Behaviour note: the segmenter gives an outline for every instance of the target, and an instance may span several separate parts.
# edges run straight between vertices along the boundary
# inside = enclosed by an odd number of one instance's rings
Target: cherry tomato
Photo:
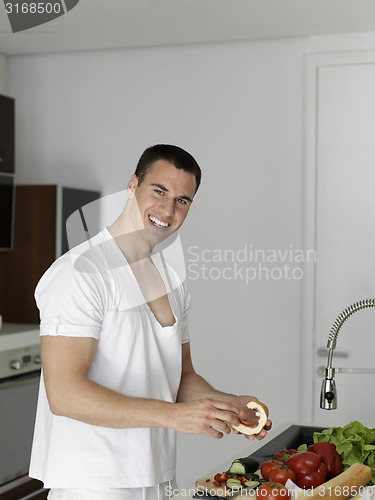
[[[287,450],[282,450],[274,455],[272,458],[272,460],[280,460],[284,462],[285,462],[288,460],[289,456],[299,453],[297,450],[293,449],[285,449]]]
[[[272,461],[265,461],[261,467],[261,474],[264,479],[269,480],[269,471],[273,468],[279,465],[283,465],[284,463],[285,462],[274,460],[270,460]]]
[[[287,500],[290,498],[288,489],[283,486],[283,485],[279,483],[269,482],[261,484],[257,490],[257,499],[270,500],[276,500],[282,499]]]
[[[296,475],[294,471],[285,465],[279,465],[281,466],[276,466],[269,470],[269,479],[274,482],[281,483],[279,484],[285,485],[288,479],[289,479],[294,482],[296,481]]]

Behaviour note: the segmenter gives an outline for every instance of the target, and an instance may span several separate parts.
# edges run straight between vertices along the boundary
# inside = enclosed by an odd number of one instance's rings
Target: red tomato
[[[290,498],[288,489],[279,483],[267,482],[262,484],[261,484],[257,490],[257,499],[270,500],[276,500],[282,499],[287,500]]]
[[[299,453],[297,450],[293,449],[285,449],[287,450],[282,450],[274,455],[272,458],[272,460],[280,460],[284,462],[285,462],[288,460],[289,456]]]
[[[294,482],[296,481],[296,475],[294,471],[285,465],[279,465],[281,466],[276,466],[272,468],[269,472],[269,477],[270,481],[284,485],[287,481],[289,479]]]
[[[273,468],[279,465],[283,465],[285,463],[281,461],[280,461],[273,460],[264,462],[261,468],[261,474],[264,479],[269,480],[269,471]]]

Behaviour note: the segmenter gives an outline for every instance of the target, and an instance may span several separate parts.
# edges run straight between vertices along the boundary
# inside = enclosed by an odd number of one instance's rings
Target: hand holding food
[[[183,402],[173,405],[170,417],[170,427],[179,432],[197,434],[207,434],[215,438],[219,439],[223,437],[224,433],[229,434],[231,431],[231,426],[236,424],[240,421],[237,415],[237,408],[229,401],[224,401],[212,398],[206,398]]]
[[[232,404],[237,404],[240,409],[239,415],[240,421],[240,425],[232,425],[233,429],[243,434],[250,435],[257,435],[264,429],[269,430],[271,426],[271,423],[268,419],[268,409],[266,405],[255,398],[253,400],[249,401],[247,396],[240,396],[232,400]]]

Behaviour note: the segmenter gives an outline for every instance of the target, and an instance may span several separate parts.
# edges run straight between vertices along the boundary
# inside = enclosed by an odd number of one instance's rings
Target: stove
[[[41,362],[40,353],[40,337],[38,325],[22,324],[8,323],[4,323],[0,332],[0,380],[18,375],[26,374],[40,369]]]

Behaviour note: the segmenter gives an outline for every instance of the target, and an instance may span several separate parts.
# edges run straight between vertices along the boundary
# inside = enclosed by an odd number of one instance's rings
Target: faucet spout
[[[334,378],[329,378],[326,376],[322,383],[320,399],[320,406],[322,409],[331,410],[337,408],[337,397],[336,386]]]
[[[337,409],[337,396],[335,380],[334,379],[335,373],[375,373],[375,370],[369,368],[359,369],[346,369],[340,368],[336,369],[332,367],[333,352],[336,346],[338,333],[346,320],[354,313],[364,308],[375,307],[375,299],[367,299],[355,303],[344,310],[338,317],[332,327],[328,338],[327,346],[329,350],[328,355],[327,366],[325,372],[325,377],[322,383],[320,398],[320,408],[328,410]]]

